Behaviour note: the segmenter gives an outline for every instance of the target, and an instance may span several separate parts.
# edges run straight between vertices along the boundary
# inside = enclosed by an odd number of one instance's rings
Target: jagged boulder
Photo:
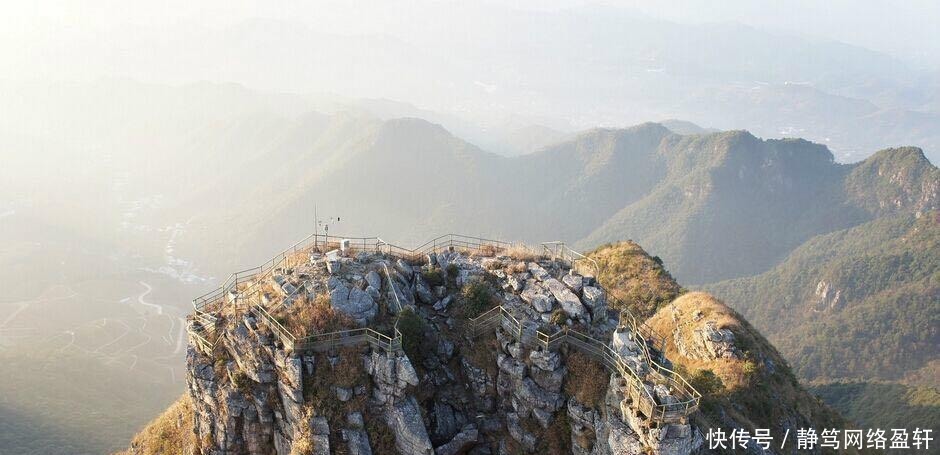
[[[524,447],[526,451],[530,452],[534,451],[537,443],[537,437],[523,429],[520,423],[519,414],[512,412],[507,414],[506,419],[507,425],[507,429],[511,437]]]
[[[419,275],[415,279],[415,293],[417,297],[422,303],[430,305],[435,303],[436,299],[430,287],[423,278]]]
[[[411,265],[399,258],[394,264],[394,268],[408,281],[412,280],[414,275],[414,271]]]
[[[336,283],[330,292],[331,304],[335,309],[348,315],[352,318],[360,325],[365,326],[375,317],[378,311],[378,307],[371,295],[367,292],[356,287],[348,287],[342,283]]]
[[[597,411],[580,403],[576,399],[572,398],[568,400],[567,411],[571,431],[572,449],[572,453],[580,455],[587,455],[592,452],[596,438],[596,431],[597,425],[596,421],[599,417]]]
[[[691,453],[700,446],[703,442],[701,434],[694,430],[693,426],[686,424],[668,424],[661,427],[649,429],[642,439],[646,442],[648,446],[655,455],[685,455]]]
[[[623,357],[628,358],[640,359],[643,355],[642,347],[637,343],[634,340],[629,329],[623,328],[619,328],[612,333],[611,344],[612,349]]]
[[[377,289],[381,289],[382,285],[382,280],[381,276],[377,271],[371,270],[366,274],[364,278],[370,287]]]
[[[276,350],[274,356],[274,363],[281,375],[291,387],[299,390],[302,389],[303,361],[301,357],[296,353],[288,354],[282,350]]]
[[[521,379],[525,376],[526,370],[525,364],[509,356],[500,353],[497,358],[497,365],[501,371],[505,373],[514,379]]]
[[[413,386],[417,386],[419,383],[419,379],[416,371],[407,356],[402,355],[397,357],[396,368],[396,372],[398,380],[398,384],[400,387]]]
[[[371,355],[363,358],[366,373],[372,376],[373,381],[376,386],[373,390],[374,398],[378,401],[384,403],[390,403],[404,396],[406,387],[418,385],[419,379],[415,370],[407,356],[386,354],[374,350]]]
[[[740,350],[735,344],[735,337],[733,332],[728,329],[720,329],[714,321],[707,321],[704,325],[699,328],[695,329],[691,342],[687,343],[680,339],[677,339],[677,347],[682,355],[691,358],[707,360],[712,360],[721,358],[742,359],[742,354]]]
[[[329,438],[330,430],[328,422],[326,418],[322,416],[314,416],[309,421],[309,435],[312,451],[312,455],[330,455],[330,447]]]
[[[524,288],[528,274],[514,274],[507,276],[506,280],[508,288],[517,293],[521,291]]]
[[[611,455],[639,455],[645,453],[643,446],[636,434],[630,428],[617,418],[609,419],[607,444],[610,449]]]
[[[529,353],[529,359],[532,365],[544,371],[550,371],[557,370],[561,363],[561,356],[556,352],[550,351],[534,350]]]
[[[294,388],[284,382],[279,380],[277,383],[277,391],[283,411],[283,418],[286,419],[286,425],[296,429],[296,425],[302,420],[304,416],[302,391]]]
[[[551,276],[542,266],[537,263],[533,262],[529,262],[527,265],[528,270],[532,277],[539,281],[545,281],[551,278]]]
[[[433,307],[434,310],[442,312],[446,311],[448,307],[453,300],[452,296],[449,295],[444,297],[434,304]]]
[[[347,427],[342,432],[343,438],[347,444],[348,451],[350,455],[372,455],[372,451],[368,435],[364,429],[364,420],[362,414],[358,412],[354,412],[347,416]]]
[[[585,286],[582,291],[583,303],[593,310],[602,308],[606,308],[606,293],[602,288],[594,286]]]
[[[449,404],[439,399],[434,401],[432,406],[430,415],[431,419],[431,437],[433,441],[440,442],[448,441],[456,435],[462,426],[462,416]]]
[[[386,422],[396,439],[396,447],[400,453],[415,454],[424,454],[433,452],[433,448],[427,433],[417,402],[414,397],[409,397],[387,408],[386,415]]]
[[[529,373],[531,378],[538,384],[538,386],[548,391],[557,393],[561,391],[566,372],[568,371],[563,367],[558,369],[549,371],[538,368],[531,369]]]
[[[468,380],[471,391],[477,398],[482,399],[486,397],[495,384],[493,380],[485,370],[476,367],[469,363],[466,358],[461,358],[461,365]]]
[[[527,377],[517,384],[518,388],[514,389],[515,396],[533,408],[539,408],[552,411],[556,411],[564,405],[564,398],[558,393],[547,391],[538,386],[532,378]]]
[[[586,309],[576,294],[575,294],[566,286],[556,279],[550,278],[543,281],[545,286],[551,293],[568,316],[574,319],[590,320]]]
[[[479,432],[475,426],[471,424],[468,424],[447,443],[435,449],[435,455],[457,455],[465,452],[470,447],[476,443],[479,437]]]
[[[227,331],[223,341],[226,348],[238,365],[240,370],[255,382],[264,383],[271,383],[274,379],[274,368],[270,360],[263,355],[264,351],[258,348],[259,342],[258,338],[254,336],[245,324],[237,324],[232,331]]]
[[[562,279],[563,283],[568,286],[571,290],[577,294],[581,293],[584,286],[584,280],[582,276],[575,273],[572,270],[571,273],[563,276]]]
[[[534,307],[538,312],[550,312],[554,306],[555,298],[549,291],[540,284],[534,280],[531,280],[526,283],[524,291],[520,295],[521,299]]]

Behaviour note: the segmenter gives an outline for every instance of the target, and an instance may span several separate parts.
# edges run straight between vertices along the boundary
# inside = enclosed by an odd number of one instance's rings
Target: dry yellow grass
[[[356,328],[356,324],[349,316],[334,309],[331,305],[329,294],[321,293],[311,302],[305,295],[297,298],[291,308],[285,311],[283,324],[294,336],[301,338],[306,336]]]
[[[703,413],[696,417],[700,426],[707,427],[719,425],[723,418],[730,417],[750,428],[771,428],[772,432],[783,431],[780,422],[791,421],[796,413],[818,428],[829,427],[844,427],[845,423],[837,414],[801,387],[786,362],[773,346],[740,315],[709,294],[702,292],[692,292],[683,295],[661,309],[647,321],[651,329],[666,340],[665,351],[675,368],[687,378],[707,378],[710,371],[720,379],[723,386],[703,396]],[[690,358],[680,354],[676,346],[676,338],[687,345],[708,322],[715,322],[717,329],[729,329],[735,335],[735,346],[742,351],[742,359],[725,358],[706,360]]]
[[[498,251],[498,248],[492,245],[488,244],[484,244],[477,250],[474,252],[474,256],[489,257],[495,256]]]
[[[598,280],[612,296],[618,299],[640,318],[650,317],[657,309],[673,300],[682,292],[681,288],[659,261],[651,257],[636,243],[629,241],[605,245],[591,252],[587,256],[597,261],[599,270]]]
[[[178,454],[182,455],[198,453],[198,446],[197,439],[193,431],[193,412],[191,399],[188,395],[184,395],[167,409],[164,413],[151,422],[133,438],[130,449],[116,454],[117,455],[157,455]]]
[[[502,254],[518,261],[533,261],[537,259],[541,256],[537,250],[524,244],[515,244],[502,252]]]
[[[309,406],[305,408],[304,416],[301,418],[296,431],[301,436],[292,443],[290,455],[310,455],[314,453],[314,446],[311,438],[310,437],[311,430],[309,424],[311,418],[315,414]]]
[[[726,359],[704,360],[687,358],[678,352],[675,341],[676,335],[687,346],[692,345],[697,330],[701,329],[710,321],[715,321],[717,329],[729,329],[735,334],[736,344],[741,347],[759,348],[762,352],[771,348],[764,340],[755,338],[754,330],[734,311],[709,294],[702,292],[691,292],[680,297],[662,309],[647,321],[651,328],[659,335],[666,339],[666,355],[675,362],[680,364],[691,372],[703,369],[711,370],[719,377],[730,392],[748,386],[748,374],[745,367],[746,359]],[[697,321],[693,320],[700,311],[701,316]]]
[[[576,398],[579,402],[596,409],[600,409],[609,384],[610,375],[604,366],[582,352],[571,350],[566,359],[566,364],[569,373],[564,384],[564,389],[567,394]]]

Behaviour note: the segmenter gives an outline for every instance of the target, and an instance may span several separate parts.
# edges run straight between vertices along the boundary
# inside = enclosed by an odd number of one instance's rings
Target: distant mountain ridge
[[[527,155],[509,158],[488,153],[421,119],[382,120],[357,116],[333,116],[316,121],[315,131],[294,127],[265,150],[256,151],[256,161],[224,170],[210,188],[225,188],[225,206],[199,207],[198,201],[213,199],[198,191],[193,194],[195,222],[225,223],[226,229],[212,228],[208,232],[229,231],[232,236],[224,242],[258,246],[254,257],[250,251],[228,260],[254,262],[273,247],[258,239],[299,239],[312,230],[313,211],[342,218],[333,228],[335,232],[359,234],[369,229],[406,243],[449,230],[534,242],[561,239],[585,249],[616,240],[634,239],[667,262],[678,279],[691,283],[703,283],[756,274],[768,270],[795,248],[813,236],[855,226],[889,213],[911,213],[937,206],[937,170],[917,148],[888,149],[863,162],[850,165],[838,164],[824,146],[797,139],[763,140],[741,130],[684,136],[652,122],[625,129],[594,129]],[[212,243],[194,239],[201,249]]]

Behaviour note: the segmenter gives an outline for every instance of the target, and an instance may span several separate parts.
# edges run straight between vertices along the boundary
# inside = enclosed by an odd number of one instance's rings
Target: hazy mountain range
[[[937,163],[940,158],[940,48],[928,39],[934,7],[915,2],[876,16],[882,5],[824,5],[845,15],[801,17],[806,5],[671,5],[698,23],[679,23],[621,7],[540,1],[537,9],[501,2],[379,1],[350,7],[306,2],[268,6],[205,2],[127,8],[95,3],[32,2],[8,8],[0,24],[0,290],[0,453],[98,453],[126,446],[126,439],[182,389],[183,318],[191,298],[216,286],[226,274],[257,264],[316,229],[316,214],[338,235],[377,235],[408,247],[449,231],[529,242],[563,240],[582,250],[632,238],[673,272],[679,283],[719,294],[778,347],[797,375],[851,417],[870,420],[891,404],[908,403],[897,415],[937,415],[936,288]],[[855,33],[885,52],[832,40]],[[747,20],[741,9],[762,27],[704,20]],[[770,30],[775,17],[798,25]]]
[[[626,238],[635,239],[669,264],[678,278],[695,284],[764,272],[813,236],[858,225],[880,216],[934,209],[937,201],[936,170],[917,149],[889,149],[859,164],[836,164],[826,147],[801,140],[762,140],[742,131],[681,136],[656,123],[629,128],[592,130],[527,155],[510,158],[490,154],[421,119],[380,120],[368,117],[308,115],[282,126],[263,152],[242,164],[223,164],[211,183],[198,183],[182,207],[195,209],[190,222],[207,225],[212,238],[200,238],[196,229],[181,238],[181,247],[211,258],[236,252],[231,261],[250,260],[271,249],[267,239],[299,238],[311,230],[315,206],[322,217],[339,216],[333,231],[379,235],[409,245],[439,232],[456,230],[530,242],[564,239],[584,249]],[[240,245],[235,250],[224,250],[226,244]],[[215,201],[208,209],[201,201]]]
[[[515,130],[520,141],[496,154],[450,130],[486,137],[488,130],[469,121],[393,103],[256,92],[232,85],[199,84],[179,88],[104,80],[99,84],[17,86],[2,93],[12,106],[47,106],[33,115],[7,115],[2,143],[12,165],[0,168],[0,189],[13,196],[0,205],[4,298],[0,342],[5,352],[2,411],[7,446],[36,451],[36,435],[55,429],[78,453],[125,445],[115,441],[155,415],[163,404],[141,400],[138,414],[120,417],[122,425],[102,423],[115,433],[98,439],[68,422],[108,401],[64,393],[30,409],[37,388],[67,390],[66,381],[103,398],[113,386],[139,399],[145,391],[168,399],[183,385],[173,371],[183,360],[176,351],[189,298],[216,285],[222,276],[258,263],[314,230],[314,214],[342,219],[331,224],[331,234],[374,235],[411,247],[433,235],[453,231],[529,242],[564,240],[584,251],[615,240],[633,239],[662,261],[680,282],[708,287],[742,313],[776,345],[803,379],[879,379],[929,387],[937,337],[927,315],[912,324],[904,309],[929,315],[936,303],[936,249],[930,234],[936,225],[938,171],[918,148],[889,148],[859,163],[840,164],[825,146],[800,139],[765,140],[745,131],[716,131],[679,121],[571,132],[540,124],[506,128],[491,141],[510,145]],[[907,369],[926,361],[928,366],[901,376],[869,368],[828,324],[871,324],[883,324],[852,342],[869,344],[872,332],[887,340],[878,367]],[[46,382],[29,379],[59,363],[61,354],[84,364],[67,378],[53,375]],[[794,308],[792,331],[777,330],[780,308]],[[827,361],[822,374],[798,358]],[[842,291],[837,305],[826,306],[836,291]],[[103,371],[114,382],[100,388]],[[833,400],[852,400],[841,390]],[[23,428],[45,428],[34,435]]]
[[[357,19],[382,25],[344,30],[344,22],[326,14],[287,19],[255,18],[209,25],[185,20],[161,26],[117,25],[105,29],[69,28],[38,29],[20,47],[12,34],[5,64],[14,80],[94,80],[104,76],[176,84],[200,81],[229,81],[272,92],[313,93],[336,98],[407,100],[425,110],[468,121],[489,133],[473,136],[449,123],[417,115],[445,126],[463,138],[494,152],[501,149],[496,132],[538,125],[569,133],[597,126],[615,127],[675,117],[718,129],[746,129],[764,138],[801,137],[829,146],[840,162],[856,161],[881,148],[903,144],[921,146],[936,163],[940,142],[940,78],[936,72],[886,54],[836,41],[730,23],[685,24],[659,19],[614,6],[586,5],[551,11],[524,10],[501,4],[415,2],[413,16],[386,5],[359,12]]]

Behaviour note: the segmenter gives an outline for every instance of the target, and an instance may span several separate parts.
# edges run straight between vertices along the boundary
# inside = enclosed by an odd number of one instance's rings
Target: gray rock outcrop
[[[367,325],[376,315],[378,311],[378,307],[370,293],[356,287],[347,287],[345,284],[337,282],[330,292],[331,304],[335,309],[348,315],[356,321],[359,325],[363,326]]]

